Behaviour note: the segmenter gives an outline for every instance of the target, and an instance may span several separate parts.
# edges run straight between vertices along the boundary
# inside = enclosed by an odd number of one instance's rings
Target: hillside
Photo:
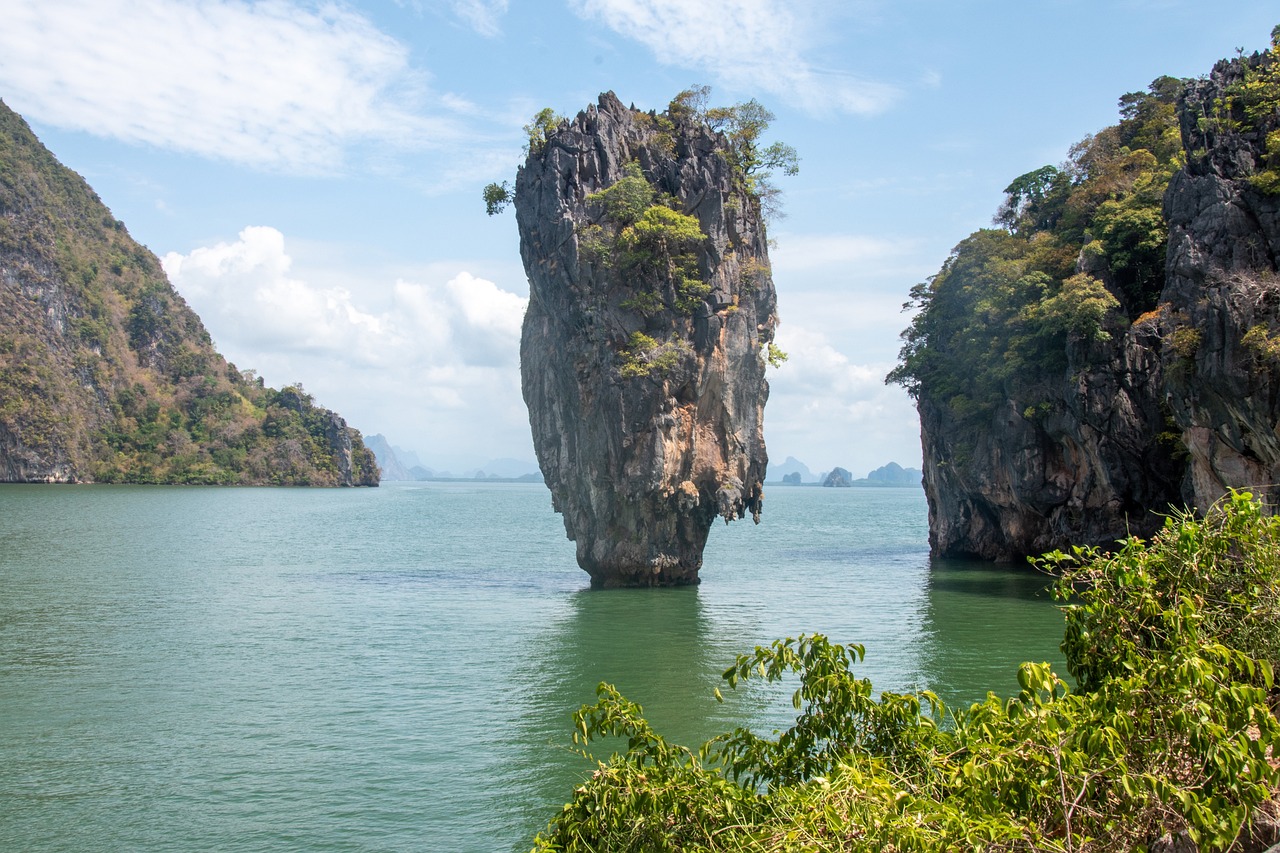
[[[1280,33],[1277,27],[1271,50],[1218,63],[1206,78],[1188,81],[1165,77],[1120,98],[1121,121],[1075,144],[1064,163],[1023,174],[1010,184],[994,225],[961,241],[938,274],[911,291],[918,314],[905,334],[900,366],[889,376],[915,396],[921,417],[931,543],[936,554],[1010,560],[1076,543],[1107,545],[1127,534],[1153,534],[1171,507],[1190,505],[1205,509],[1230,488],[1257,488],[1273,503],[1279,498],[1280,346],[1280,140]]]
[[[219,355],[199,318],[173,289],[152,252],[134,241],[82,178],[59,163],[16,113],[0,102],[0,481],[317,485],[377,485],[378,467],[359,434],[334,412],[318,407],[300,385],[274,390]]]

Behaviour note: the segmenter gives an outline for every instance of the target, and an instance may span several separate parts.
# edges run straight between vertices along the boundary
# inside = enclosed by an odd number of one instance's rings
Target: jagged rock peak
[[[582,566],[597,586],[696,584],[709,527],[714,518],[760,517],[766,461],[762,424],[768,384],[763,373],[778,317],[759,200],[734,166],[728,137],[709,128],[693,111],[642,112],[626,106],[612,92],[534,141],[516,180],[515,206],[530,294],[521,343],[522,380],[538,461]]]

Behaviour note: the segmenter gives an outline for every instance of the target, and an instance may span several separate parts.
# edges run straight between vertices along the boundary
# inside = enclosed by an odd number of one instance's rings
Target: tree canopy
[[[1120,122],[1076,143],[1063,164],[1043,166],[1012,179],[994,219],[995,228],[976,232],[958,245],[936,276],[913,288],[906,308],[918,311],[903,336],[900,363],[886,379],[903,385],[914,397],[927,396],[962,420],[983,417],[1009,401],[1028,411],[1044,401],[1048,387],[1062,380],[1070,344],[1106,341],[1156,305],[1163,283],[1167,230],[1162,211],[1163,194],[1183,158],[1175,106],[1183,81],[1161,76],[1143,92],[1130,92],[1119,98]]]

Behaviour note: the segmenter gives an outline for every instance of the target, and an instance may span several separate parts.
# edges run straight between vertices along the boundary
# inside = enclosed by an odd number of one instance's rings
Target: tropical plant
[[[500,183],[490,183],[483,188],[483,195],[487,215],[492,216],[502,212],[513,200],[513,192],[508,183],[504,181]]]
[[[1057,591],[1068,603],[1064,652],[1080,686],[1074,690],[1045,663],[1024,663],[1017,674],[1021,691],[1007,701],[990,694],[985,701],[952,713],[931,693],[874,695],[870,681],[854,674],[864,650],[812,635],[782,640],[740,657],[723,675],[729,687],[751,678],[799,680],[791,701],[799,713],[794,726],[770,739],[739,728],[693,750],[669,743],[651,728],[640,708],[606,684],[575,716],[575,742],[584,747],[600,737],[625,737],[626,749],[601,762],[535,841],[534,851],[945,851],[956,850],[1113,851],[1146,849],[1159,837],[1182,835],[1202,851],[1229,849],[1240,840],[1280,782],[1270,758],[1280,746],[1280,726],[1269,706],[1280,616],[1280,523],[1247,494],[1232,494],[1203,518],[1178,513],[1150,543],[1130,538],[1112,555],[1085,548],[1046,556],[1041,564],[1063,572]]]
[[[559,124],[564,121],[564,117],[557,114],[552,108],[543,108],[523,127],[526,137],[526,153],[537,153],[543,149]]]
[[[710,285],[700,279],[696,248],[706,238],[698,219],[675,210],[679,201],[668,195],[661,195],[644,175],[638,163],[632,160],[624,168],[624,175],[607,187],[587,196],[587,203],[602,211],[603,224],[589,223],[579,229],[579,254],[588,260],[625,273],[638,291],[620,304],[646,317],[655,315],[665,304],[660,293],[669,286],[673,306],[681,313],[692,314],[710,293]]]
[[[620,354],[619,367],[619,376],[630,377],[664,376],[676,368],[693,351],[688,343],[676,337],[661,342],[645,333],[637,331],[632,333],[626,346]]]

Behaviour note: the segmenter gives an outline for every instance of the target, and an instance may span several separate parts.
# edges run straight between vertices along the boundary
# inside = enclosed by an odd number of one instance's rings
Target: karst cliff
[[[582,567],[599,587],[696,584],[709,527],[716,518],[760,517],[767,459],[761,426],[768,389],[765,372],[777,318],[760,201],[725,135],[709,128],[698,113],[675,103],[664,113],[636,111],[608,92],[574,119],[549,124],[533,138],[514,190],[522,258],[531,285],[521,344],[521,375],[538,461]]]
[[[1163,78],[1121,99],[1121,122],[1081,141],[1065,164],[1022,175],[1009,186],[996,225],[961,242],[938,275],[912,292],[919,313],[906,333],[901,365],[891,376],[916,396],[920,417],[933,553],[1009,561],[1075,543],[1107,545],[1128,535],[1149,535],[1172,506],[1206,507],[1231,488],[1248,488],[1276,503],[1280,494],[1280,211],[1280,42],[1272,50],[1219,63],[1206,78],[1188,81]]]
[[[135,241],[81,177],[60,164],[17,115],[0,102],[0,482],[92,482],[315,485],[378,485],[378,468],[359,436],[338,414],[314,405],[311,396],[297,386],[276,390],[230,364],[215,350],[201,321],[169,283],[156,256]]]

